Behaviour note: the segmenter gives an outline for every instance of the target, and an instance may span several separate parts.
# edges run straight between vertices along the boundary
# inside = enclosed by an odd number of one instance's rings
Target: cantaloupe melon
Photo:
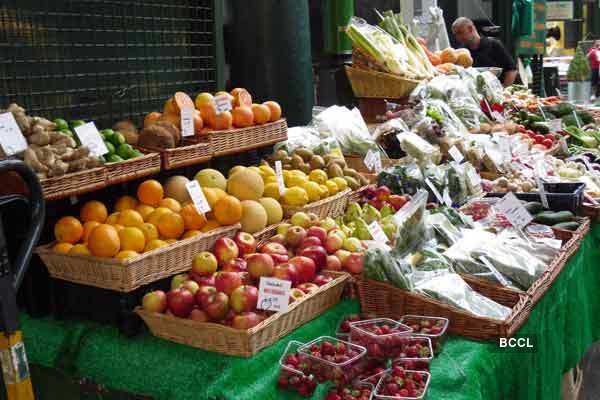
[[[267,225],[272,225],[281,222],[283,218],[283,211],[281,206],[279,202],[272,198],[267,197],[259,199],[259,203],[263,206],[267,214]]]
[[[201,170],[195,175],[195,179],[197,180],[201,187],[216,188],[220,189],[225,190],[227,185],[227,179],[218,171],[214,169],[207,168],[202,170]]]
[[[245,200],[241,202],[242,208],[242,218],[240,222],[242,226],[242,231],[250,233],[254,233],[259,231],[263,229],[267,226],[268,218],[267,213],[264,208],[259,202],[251,200]]]
[[[264,183],[260,174],[247,168],[248,169],[241,170],[232,175],[228,180],[227,185],[227,189],[228,193],[236,197],[240,200],[254,200],[256,201],[263,196],[264,188]]]
[[[191,201],[189,194],[186,188],[186,184],[190,181],[186,176],[176,175],[171,177],[165,182],[164,187],[165,197],[172,198],[176,200],[182,204],[186,202]]]

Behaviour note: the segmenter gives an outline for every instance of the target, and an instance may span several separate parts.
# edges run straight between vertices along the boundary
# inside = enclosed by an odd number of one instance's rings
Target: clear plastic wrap
[[[426,216],[426,223],[433,231],[438,241],[447,246],[451,246],[461,239],[462,233],[443,213],[439,212],[437,213],[431,213]]]
[[[444,136],[448,136],[454,138],[466,137],[469,133],[465,126],[446,101],[437,99],[424,99],[422,102],[425,111],[425,115],[435,120],[441,125],[442,131]]]
[[[431,144],[418,135],[412,132],[404,132],[397,136],[402,150],[412,157],[420,162],[424,162],[430,160],[434,157],[436,150]]]
[[[480,94],[486,99],[488,103],[493,104],[502,104],[504,100],[504,89],[501,83],[497,77],[493,73],[486,71],[479,74],[476,79],[477,89]]]
[[[394,251],[397,255],[402,256],[416,249],[427,237],[427,233],[425,221],[426,206],[428,198],[428,192],[420,190],[412,197],[411,201],[398,211],[394,217],[394,221],[397,227],[396,235],[396,239]]]

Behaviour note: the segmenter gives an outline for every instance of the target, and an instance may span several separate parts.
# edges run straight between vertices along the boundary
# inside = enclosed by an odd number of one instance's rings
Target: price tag
[[[283,196],[285,191],[284,179],[283,177],[282,164],[280,160],[276,160],[278,161],[275,161],[275,169],[279,192],[280,196]]]
[[[452,207],[452,200],[450,196],[448,187],[445,187],[442,195],[444,203],[447,207]]]
[[[581,123],[579,118],[575,110],[572,111],[572,112],[578,127],[579,128],[581,128]]]
[[[444,204],[444,200],[438,189],[436,187],[430,180],[431,179],[427,178],[426,177],[425,182],[429,187],[430,188],[440,204]]]
[[[535,180],[538,187],[538,189],[540,196],[541,202],[544,208],[548,210],[549,206],[547,195],[544,188],[543,181],[540,176],[536,176]]]
[[[194,179],[186,183],[186,188],[192,200],[197,211],[202,214],[206,213],[211,211],[211,208],[198,182]]]
[[[384,232],[381,226],[377,221],[373,221],[372,223],[368,225],[368,230],[372,237],[376,242],[387,243],[388,241],[387,235]]]
[[[458,163],[460,163],[464,160],[464,156],[462,154],[456,146],[452,146],[449,150],[448,152],[451,157]]]
[[[467,179],[469,179],[470,185],[474,187],[480,185],[481,183],[481,177],[474,168],[471,168],[467,169]]]
[[[568,146],[566,140],[563,138],[562,137],[559,141],[561,148],[562,153],[565,154],[569,154]]]
[[[516,228],[521,229],[531,222],[533,218],[513,193],[509,192],[494,205],[497,210],[506,216],[510,223]]]
[[[223,113],[223,112],[232,110],[232,104],[230,98],[226,95],[220,95],[213,98],[214,104],[215,105],[216,113],[219,114]]]
[[[511,145],[511,141],[509,137],[503,136],[498,136],[498,138],[500,150],[504,158],[504,160],[509,161],[512,159]]]
[[[539,103],[538,104],[537,106],[541,114],[545,121],[547,121],[547,118],[545,112],[544,113],[543,109]]]
[[[193,117],[194,109],[192,108],[183,108],[180,113],[181,119],[182,136],[185,137],[192,136],[195,134]]]
[[[259,290],[257,305],[257,308],[263,310],[281,312],[285,312],[288,310],[289,300],[289,295],[291,287],[291,281],[277,279],[274,278],[260,277]]]
[[[369,149],[365,157],[364,162],[365,165],[369,170],[374,171],[378,174],[381,172],[382,167],[381,156],[379,152],[371,149]]]
[[[0,114],[0,144],[5,154],[9,156],[22,152],[28,147],[27,142],[20,129],[12,113],[11,112]]]
[[[549,121],[549,131],[555,133],[562,130],[562,120],[560,119],[554,119]]]
[[[510,285],[508,281],[499,272],[493,265],[485,256],[478,257],[488,268],[500,283],[504,286],[508,286]]]
[[[83,146],[88,147],[92,156],[99,157],[109,152],[103,140],[94,123],[95,122],[88,122],[88,123],[75,127],[74,130]]]

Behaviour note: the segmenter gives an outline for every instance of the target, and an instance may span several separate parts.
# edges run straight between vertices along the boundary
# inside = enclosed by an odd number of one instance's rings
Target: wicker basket
[[[526,295],[520,296],[516,303],[511,304],[512,311],[506,320],[502,321],[478,316],[423,295],[406,291],[382,282],[361,279],[357,281],[362,312],[375,314],[379,317],[398,318],[405,314],[428,315],[448,318],[450,322],[449,327],[449,333],[475,339],[487,340],[501,337],[511,337],[528,318],[531,311],[531,302]],[[501,300],[491,296],[492,300]]]
[[[287,140],[287,121],[283,118],[270,123],[245,128],[223,131],[211,132],[211,137],[212,149],[214,156],[221,156],[241,153]]]
[[[95,168],[68,174],[58,177],[49,178],[40,180],[44,195],[45,200],[55,200],[78,195],[100,189],[106,186],[107,171],[105,167]]]
[[[336,278],[315,292],[291,304],[286,313],[275,313],[258,325],[248,330],[239,330],[219,324],[182,319],[162,314],[147,312],[139,307],[135,310],[146,323],[153,335],[171,341],[211,351],[234,356],[250,357],[307,322],[318,316],[331,307],[339,302],[348,275],[343,273],[326,272]]]
[[[347,205],[347,197],[351,192],[350,188],[345,190],[327,198],[314,202],[301,207],[288,206],[284,205],[284,215],[289,218],[297,212],[313,213],[322,218],[329,217],[336,217],[343,214]]]
[[[284,222],[279,222],[281,223],[273,224],[268,226],[264,229],[260,231],[254,233],[253,235],[256,239],[258,243],[259,242],[266,240],[270,238],[276,234],[277,228]]]
[[[115,184],[133,180],[160,172],[161,166],[161,158],[159,153],[154,152],[152,153],[144,154],[143,156],[127,160],[122,162],[106,164],[107,184]]]
[[[413,91],[420,82],[415,80],[402,78],[391,74],[346,66],[346,72],[352,87],[355,97],[364,98],[377,98],[394,99],[406,97]]]
[[[588,217],[593,221],[599,221],[600,219],[600,205],[593,205],[588,203],[584,203],[582,206],[582,212],[584,216]]]
[[[231,237],[241,228],[238,224],[217,229],[204,234],[195,236],[149,252],[132,259],[121,261],[110,258],[103,258],[88,256],[77,256],[52,252],[53,243],[36,248],[36,252],[41,258],[52,277],[71,282],[122,292],[129,292],[142,286],[184,271],[189,270],[193,257],[200,251],[211,250],[216,240],[221,237]]]
[[[162,168],[167,170],[179,168],[187,166],[194,165],[210,161],[212,157],[212,148],[210,140],[203,138],[202,141],[197,141],[193,139],[185,139],[182,146],[168,149],[150,148],[138,148],[146,153],[153,152],[158,152],[161,154],[162,162]]]

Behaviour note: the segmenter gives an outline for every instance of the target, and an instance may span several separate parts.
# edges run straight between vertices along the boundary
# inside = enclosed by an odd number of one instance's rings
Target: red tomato
[[[537,134],[532,138],[535,140],[536,144],[542,144],[543,142],[546,138],[542,135]]]
[[[554,134],[550,133],[549,133],[545,135],[544,135],[546,139],[548,139],[552,141],[556,140],[555,139],[555,138]]]
[[[552,140],[548,139],[544,139],[541,144],[542,144],[547,148],[549,149],[552,148],[553,144],[554,144]]]
[[[527,130],[526,133],[530,138],[534,139],[537,134],[537,133],[531,130]]]

